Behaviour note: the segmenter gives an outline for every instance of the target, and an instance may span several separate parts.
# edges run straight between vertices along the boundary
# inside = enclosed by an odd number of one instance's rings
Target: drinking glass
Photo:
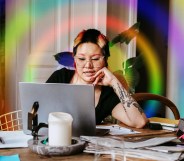
[[[94,143],[95,143],[94,148],[95,148],[94,161],[101,161],[107,159],[107,158],[112,160],[110,161],[126,161],[126,157],[124,151],[124,140],[123,138],[119,139],[110,138],[106,137],[100,137],[102,138],[97,138]]]

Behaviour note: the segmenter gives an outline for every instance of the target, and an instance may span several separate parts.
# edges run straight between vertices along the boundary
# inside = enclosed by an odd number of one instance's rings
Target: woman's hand
[[[94,81],[93,82],[94,85],[101,85],[108,86],[112,86],[112,80],[117,79],[112,73],[113,72],[111,72],[105,67],[103,68],[96,72],[96,73],[93,77]]]
[[[142,109],[139,105],[130,94],[123,86],[120,81],[116,78],[116,76],[105,67],[96,72],[92,79],[94,85],[98,85],[111,86],[114,90],[114,91],[119,98],[121,103],[118,103],[114,108],[112,112],[113,117],[124,123],[129,126],[138,128],[142,128],[148,121],[148,120]]]

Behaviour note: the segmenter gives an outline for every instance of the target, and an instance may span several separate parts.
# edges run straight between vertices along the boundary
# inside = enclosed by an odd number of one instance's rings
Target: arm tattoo
[[[124,107],[126,107],[130,108],[131,106],[132,105],[136,107],[142,115],[143,111],[141,107],[139,105],[130,95],[124,88],[122,89],[119,84],[117,84],[119,97],[120,100],[123,105],[125,111],[126,113],[126,108]],[[116,91],[115,87],[113,87],[115,92],[116,92]]]
[[[142,115],[143,111],[143,110],[137,102],[134,102],[133,104],[137,109],[138,107],[138,110]]]

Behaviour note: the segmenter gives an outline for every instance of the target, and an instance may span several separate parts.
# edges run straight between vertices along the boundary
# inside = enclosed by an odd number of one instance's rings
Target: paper
[[[156,151],[141,149],[126,149],[125,148],[124,153],[126,156],[127,157],[136,158],[135,160],[139,159],[137,158],[148,160],[167,161],[171,161],[178,160],[180,158],[184,158],[181,156],[181,152],[173,153],[165,153]],[[84,152],[89,153],[96,153],[96,152],[93,147],[89,147],[85,149]],[[105,153],[101,153],[105,156],[108,154]],[[107,153],[110,154],[110,153],[111,152]],[[128,158],[127,160],[129,160]],[[133,158],[132,160],[134,160]]]
[[[147,147],[145,148],[151,150],[156,151],[168,153],[179,152],[183,152],[184,150],[184,148],[183,147],[175,146],[155,146],[151,147]]]
[[[179,159],[181,154],[180,152],[176,153],[166,153],[155,151],[150,150],[138,149],[125,149],[125,152],[127,157],[138,158],[149,160],[165,161],[171,161],[178,160],[178,157]]]
[[[13,155],[7,156],[0,156],[0,161],[20,161],[19,155],[17,154]]]
[[[132,134],[141,133],[137,131],[134,131],[134,130],[119,126],[120,125],[115,124],[115,125],[104,126],[100,125],[101,126],[96,126],[97,129],[109,129],[110,130],[109,134],[112,135],[121,135]]]
[[[181,152],[171,153],[166,153],[159,151],[145,149],[145,147],[154,145],[158,145],[172,140],[176,138],[177,137],[159,137],[155,138],[149,139],[145,141],[135,142],[128,142],[124,141],[124,152],[126,156],[126,157],[139,158],[149,160],[155,160],[170,161],[177,160],[180,156]],[[89,142],[84,151],[84,152],[89,153],[97,153],[103,155],[111,154],[109,150],[106,150],[106,146],[101,142],[98,141],[98,144],[101,146],[101,149],[98,149],[98,151],[95,149],[96,145],[95,145],[97,141],[95,140],[97,139],[99,140],[100,137],[81,136],[80,139],[85,141]],[[120,153],[122,145],[122,140],[116,140],[116,143],[114,147],[112,144],[113,151],[117,152],[115,153]]]
[[[156,138],[151,138],[144,141],[132,142],[124,141],[124,147],[128,149],[129,148],[140,148],[154,146],[162,144],[173,140],[177,138],[175,137],[154,137]],[[97,139],[100,139],[100,137],[90,136],[81,136],[80,139],[91,143],[95,144]],[[122,140],[119,140],[119,141],[115,139],[117,143],[116,142],[116,146],[117,148],[118,144],[122,144]]]
[[[156,138],[152,138],[144,141],[136,142],[130,142],[124,141],[124,144],[125,148],[140,148],[144,147],[153,146],[159,145],[173,140],[177,138],[178,137],[154,137]]]
[[[8,148],[23,147],[28,147],[28,140],[33,138],[33,136],[24,134],[23,131],[0,131],[0,136],[4,139],[5,143],[6,144],[0,144],[0,148]]]
[[[177,131],[178,129],[178,127],[176,127],[166,126],[162,125],[162,129],[164,130]]]

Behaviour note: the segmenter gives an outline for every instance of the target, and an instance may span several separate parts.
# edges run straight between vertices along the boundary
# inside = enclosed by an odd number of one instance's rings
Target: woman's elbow
[[[143,128],[147,125],[148,121],[148,119],[146,118],[141,119],[138,123],[138,124],[135,125],[135,128]]]

